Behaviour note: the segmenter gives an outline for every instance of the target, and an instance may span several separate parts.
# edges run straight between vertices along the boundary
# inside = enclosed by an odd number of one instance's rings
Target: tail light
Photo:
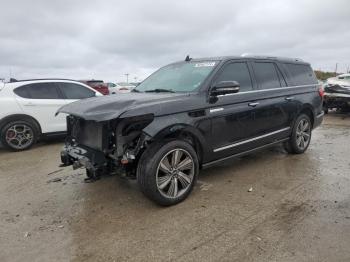
[[[320,86],[319,87],[318,91],[321,98],[325,97],[324,96],[324,92],[325,94],[324,89],[322,85]]]

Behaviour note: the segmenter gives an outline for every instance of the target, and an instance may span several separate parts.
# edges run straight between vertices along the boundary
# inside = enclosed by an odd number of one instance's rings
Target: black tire
[[[297,154],[301,154],[305,152],[310,144],[312,132],[312,124],[309,116],[305,114],[300,114],[302,115],[299,115],[294,124],[291,135],[290,139],[284,144],[285,149],[288,153]],[[304,130],[306,131],[301,131],[300,127],[305,125],[302,124],[307,122],[308,127]],[[305,141],[306,137],[308,137],[308,141]],[[303,144],[303,146],[300,145]]]
[[[29,149],[31,146],[37,142],[39,136],[39,132],[37,128],[35,123],[30,120],[17,120],[15,121],[11,121],[5,124],[1,129],[0,136],[1,134],[1,142],[3,146],[10,150],[15,151],[21,151]],[[16,128],[21,134],[22,142],[18,142],[20,141],[14,137],[14,138],[9,137],[9,135],[12,131],[17,137],[17,132],[14,132]],[[15,141],[17,141],[19,145],[15,146]]]
[[[90,169],[86,169],[86,175],[88,179],[95,179],[95,172],[94,171]]]
[[[323,110],[325,114],[328,114],[329,110],[328,107],[324,107]]]
[[[100,179],[102,174],[102,170],[98,169],[94,170],[86,168],[86,175],[87,177],[85,178],[85,182],[92,182]]]
[[[156,203],[163,206],[168,206],[177,204],[186,199],[191,192],[196,182],[199,170],[199,163],[197,154],[191,145],[181,140],[173,140],[171,141],[166,141],[152,145],[143,153],[140,159],[137,170],[137,180],[140,188],[144,195]],[[168,161],[172,162],[175,152],[180,150],[181,154],[176,165],[176,171],[172,164],[171,165],[172,172],[170,173],[164,172],[164,166],[161,166],[161,161]],[[183,180],[184,170],[186,169],[180,169],[180,164],[186,162],[184,160],[191,161],[191,169],[187,169],[189,180]],[[159,181],[160,181],[166,177],[171,177],[168,183],[169,187],[167,193],[165,192],[167,187],[163,189],[160,189]],[[165,195],[170,192],[170,188],[174,184],[176,184],[176,193],[172,192],[175,196],[171,197]],[[184,182],[188,183],[187,186],[182,187]],[[176,172],[182,173],[181,177]],[[172,183],[175,181],[176,179],[176,183]],[[179,193],[178,196],[175,194]]]

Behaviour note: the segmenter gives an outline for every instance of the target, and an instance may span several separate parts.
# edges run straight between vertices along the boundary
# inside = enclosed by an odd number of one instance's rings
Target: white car
[[[340,85],[345,86],[350,86],[350,73],[345,73],[347,74],[342,74],[335,77],[329,78],[327,79],[326,84]]]
[[[127,93],[131,92],[134,87],[135,89],[135,86],[127,83],[116,83],[118,84],[112,83],[107,83],[109,91],[110,94]]]
[[[350,106],[350,74],[348,73],[346,74],[342,74],[335,77],[329,78],[327,80],[324,86],[325,93],[324,94],[324,112],[327,113],[329,109],[336,108],[342,110],[349,110]]]
[[[85,84],[73,80],[51,79],[42,79],[40,80],[27,80],[4,83],[0,83],[0,134],[1,144],[9,149],[16,151],[24,150],[30,148],[40,137],[53,135],[64,134],[66,131],[66,118],[64,114],[55,115],[58,109],[62,106],[80,99],[103,95]]]

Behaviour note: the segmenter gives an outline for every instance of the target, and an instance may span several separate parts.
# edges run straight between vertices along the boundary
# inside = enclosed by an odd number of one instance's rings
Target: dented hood
[[[193,99],[190,94],[176,93],[125,93],[127,94],[107,95],[109,96],[96,97],[80,100],[66,105],[60,108],[56,113],[64,113],[80,117],[86,120],[105,121],[121,117],[127,117],[145,114],[163,115],[164,114],[175,113],[182,110],[187,107],[192,107],[193,103],[189,101]]]
[[[326,85],[324,89],[326,93],[336,93],[350,95],[350,85],[347,85],[349,86],[334,84],[336,85],[328,84],[330,85]]]

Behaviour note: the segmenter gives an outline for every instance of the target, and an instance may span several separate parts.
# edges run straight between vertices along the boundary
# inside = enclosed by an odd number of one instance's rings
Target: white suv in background
[[[46,135],[46,136],[64,134],[66,131],[66,120],[64,114],[55,115],[58,109],[62,106],[80,99],[102,95],[101,93],[82,83],[73,80],[53,79],[42,79],[38,80],[25,80],[6,83],[0,83],[0,134],[1,144],[6,147],[15,151],[25,150],[31,147],[41,136]]]
[[[136,86],[129,83],[117,83],[117,84],[109,82],[110,83],[107,83],[109,91],[110,94],[114,94],[127,93],[131,92],[135,87]]]

